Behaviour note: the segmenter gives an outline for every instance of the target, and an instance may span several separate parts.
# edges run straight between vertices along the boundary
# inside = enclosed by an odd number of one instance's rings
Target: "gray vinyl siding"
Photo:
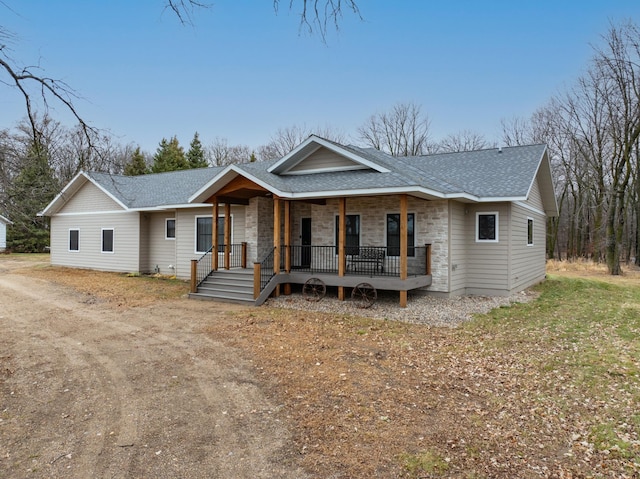
[[[140,225],[139,212],[120,212],[115,213],[64,215],[51,217],[51,264],[54,265],[110,271],[127,272],[136,272],[140,271],[139,256],[140,235],[139,230]],[[114,253],[102,253],[102,232],[103,228],[114,229]],[[79,229],[79,250],[75,252],[69,252],[69,229]]]
[[[543,280],[545,276],[545,256],[546,222],[545,216],[534,212],[519,205],[513,204],[512,209],[511,270],[511,290],[518,291]],[[527,245],[528,239],[528,218],[533,218],[533,226],[534,240],[532,246]]]
[[[330,169],[343,167],[356,166],[353,161],[337,154],[323,147],[290,169],[289,172],[294,172],[296,173],[311,170],[326,169]]]
[[[449,292],[453,294],[464,294],[466,286],[467,266],[467,250],[468,236],[473,233],[473,229],[470,233],[467,227],[465,211],[467,205],[454,201],[449,201],[450,211],[449,235],[450,241],[450,283]]]
[[[148,273],[149,271],[148,267],[150,252],[149,238],[150,220],[150,215],[147,213],[141,213],[139,216],[139,256],[140,254],[139,263],[139,272],[144,273]]]
[[[148,251],[147,260],[143,263],[145,272],[155,272],[157,267],[160,273],[166,275],[174,275],[176,264],[176,247],[177,239],[166,239],[166,219],[172,218],[176,218],[176,213],[172,211],[149,214],[149,221],[148,234],[146,242]]]
[[[509,244],[510,240],[509,227],[510,208],[508,203],[469,204],[468,212],[465,216],[467,256],[466,254],[467,288],[467,294],[507,294],[509,290]],[[476,242],[476,215],[478,213],[498,212],[498,242]]]
[[[196,216],[212,216],[212,208],[195,208],[191,209],[177,210],[175,215],[176,221],[176,259],[175,263],[176,269],[175,275],[181,279],[190,279],[190,264],[192,259],[198,259],[203,255],[200,253],[196,253]],[[237,244],[245,241],[245,206],[232,206],[231,210],[232,220],[232,243]],[[224,215],[224,206],[219,207],[219,215]]]
[[[124,209],[106,194],[91,182],[87,181],[69,200],[60,210],[58,213],[86,213],[108,211],[116,211]]]

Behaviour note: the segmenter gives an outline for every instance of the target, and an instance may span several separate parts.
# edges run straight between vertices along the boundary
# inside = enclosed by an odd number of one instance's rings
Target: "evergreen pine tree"
[[[8,228],[7,243],[8,249],[15,252],[42,252],[49,243],[49,232],[47,219],[37,216],[55,196],[59,190],[59,184],[49,163],[46,149],[40,145],[32,145],[24,158],[19,172],[7,189],[7,196],[9,211],[13,224]]]
[[[154,163],[152,167],[152,172],[156,173],[180,170],[189,168],[183,148],[179,144],[177,137],[173,136],[169,141],[163,138],[154,156]]]
[[[205,152],[199,139],[199,135],[196,131],[190,144],[190,148],[186,155],[187,161],[189,165],[189,168],[198,168],[207,167],[208,163],[205,157]]]
[[[147,174],[149,171],[144,155],[140,152],[140,147],[137,147],[132,155],[130,160],[125,166],[124,171],[124,175],[129,176],[135,176]]]

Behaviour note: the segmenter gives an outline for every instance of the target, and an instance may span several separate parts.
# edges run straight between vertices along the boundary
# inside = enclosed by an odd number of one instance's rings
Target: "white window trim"
[[[385,256],[393,258],[400,258],[399,253],[397,256],[393,255],[388,255],[388,248],[387,239],[388,235],[387,228],[387,223],[388,215],[393,214],[401,215],[400,213],[395,211],[388,211],[384,213],[384,238]],[[415,251],[417,247],[416,237],[417,215],[414,211],[408,211],[407,215],[413,215],[414,219],[414,230],[413,234],[414,240],[414,256],[407,256],[408,259],[411,259],[415,257]]]
[[[530,217],[527,217],[526,234],[527,238],[526,239],[528,248],[529,247],[533,247],[535,244],[535,223],[534,218]],[[531,242],[529,242],[529,238],[528,231],[529,221],[531,221],[531,231],[532,229],[531,238]]]
[[[360,225],[358,239],[358,243],[361,248],[362,246],[362,234],[363,226],[362,224],[363,220],[363,216],[361,213],[357,212],[350,212],[345,214],[345,218],[347,216],[359,216],[360,220]],[[336,218],[339,218],[340,214],[335,214],[334,216],[333,229],[333,239],[337,238],[336,237]],[[337,249],[339,245],[335,245],[336,249]],[[338,257],[338,254],[334,255]]]
[[[80,228],[69,228],[68,243],[68,252],[73,253],[79,253],[80,251]],[[78,249],[74,250],[71,249],[71,231],[77,231],[78,233]]]
[[[177,229],[177,223],[175,218],[165,218],[165,239],[168,240],[174,240],[176,239]],[[174,237],[169,237],[167,236],[168,230],[168,221],[170,221],[173,220],[174,222]]]
[[[101,253],[106,254],[114,254],[115,252],[115,228],[111,227],[112,228],[101,228],[101,234],[100,238],[101,242]],[[104,248],[104,231],[112,231],[112,251],[105,251]]]
[[[194,222],[194,249],[195,254],[205,254],[205,251],[197,251],[197,244],[198,246],[197,237],[197,222],[198,218],[212,218],[212,215],[196,215]],[[234,236],[234,230],[233,226],[234,222],[234,214],[230,214],[231,232],[231,244],[233,244]],[[219,214],[217,218],[225,218],[225,214]],[[219,256],[225,253],[223,252],[218,252]],[[212,229],[212,244],[213,242],[213,227]]]
[[[478,243],[499,243],[499,211],[480,211],[476,213],[475,236],[475,241]],[[483,216],[488,215],[495,215],[495,231],[496,235],[495,239],[479,239],[479,216]]]

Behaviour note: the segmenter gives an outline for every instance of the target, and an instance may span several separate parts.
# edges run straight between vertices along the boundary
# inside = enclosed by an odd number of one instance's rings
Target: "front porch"
[[[256,305],[260,305],[272,294],[279,295],[282,289],[284,294],[290,294],[290,284],[304,284],[312,278],[320,279],[327,286],[337,287],[344,300],[344,289],[354,287],[360,283],[365,282],[377,289],[402,292],[431,285],[431,245],[410,248],[406,261],[406,276],[402,278],[403,268],[401,258],[392,254],[398,252],[380,246],[342,247],[342,255],[338,246],[286,245],[281,247],[282,253],[276,264],[276,247],[260,262],[253,263],[253,299]],[[215,282],[209,277],[220,270],[235,274],[243,271],[245,277],[252,272],[247,266],[247,243],[228,246],[218,245],[218,255],[212,254],[213,247],[198,260],[192,260],[191,293],[206,296],[211,284],[218,282],[224,284],[228,300],[237,300],[241,297],[233,289],[240,291],[228,274],[219,276]],[[224,299],[219,293],[212,293],[211,298]],[[344,267],[340,267],[342,260]]]
[[[337,287],[339,300],[345,300],[345,288],[351,288],[368,278],[366,282],[379,289],[398,291],[400,307],[406,307],[408,290],[431,285],[431,244],[417,245],[416,213],[408,211],[409,195],[401,194],[390,196],[351,197],[281,198],[261,185],[236,175],[203,202],[212,204],[212,218],[221,218],[222,231],[218,231],[218,221],[212,221],[211,251],[219,254],[205,255],[192,265],[192,292],[210,274],[221,269],[248,268],[247,262],[253,263],[254,295],[255,303],[259,305],[270,295],[290,294],[290,284],[304,284],[308,279],[322,275],[325,285]],[[244,233],[248,241],[239,246],[232,244],[231,204],[246,206]],[[369,202],[373,215],[366,215],[362,210],[363,200]],[[388,206],[388,212],[380,216],[382,203]]]

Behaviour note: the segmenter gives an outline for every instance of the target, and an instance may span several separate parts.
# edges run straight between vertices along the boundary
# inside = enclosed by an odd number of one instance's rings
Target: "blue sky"
[[[161,138],[175,135],[186,147],[196,130],[206,145],[218,137],[254,148],[266,143],[278,128],[300,125],[336,128],[355,138],[356,130],[370,115],[390,109],[397,102],[415,102],[430,118],[433,139],[468,128],[498,141],[501,118],[527,117],[553,95],[567,87],[588,67],[592,44],[598,44],[610,23],[629,19],[640,23],[640,3],[636,0],[571,1],[567,0],[455,1],[358,0],[363,20],[345,10],[340,32],[330,31],[325,45],[320,38],[299,31],[298,17],[287,9],[288,1],[283,1],[277,16],[270,0],[214,0],[211,8],[195,12],[194,26],[184,26],[169,12],[163,10],[163,0],[53,0],[3,0],[0,4],[0,24],[18,36],[11,45],[11,55],[28,65],[39,64],[47,75],[68,82],[82,98],[74,102],[81,115],[95,127],[107,129],[123,143],[139,144],[145,151],[154,152]],[[25,114],[19,95],[0,84],[0,128],[13,127]],[[70,125],[70,117],[59,107],[54,116]]]

